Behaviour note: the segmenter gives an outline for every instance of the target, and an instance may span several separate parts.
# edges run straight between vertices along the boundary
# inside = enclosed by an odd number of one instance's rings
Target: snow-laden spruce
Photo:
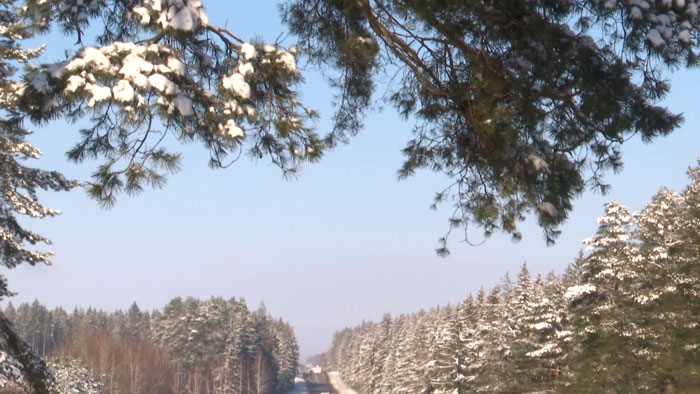
[[[21,363],[11,355],[4,351],[0,351],[0,389],[5,389],[23,387],[24,383],[24,376]]]
[[[55,379],[55,384],[52,388],[52,392],[59,394],[70,394],[74,393],[85,394],[103,394],[101,384],[98,377],[78,361],[76,360],[50,360],[48,366],[52,369]]]
[[[337,332],[327,355],[328,367],[336,369],[344,380],[361,393],[542,393],[623,392],[646,393],[695,392],[700,385],[700,325],[697,320],[700,309],[700,166],[688,171],[691,182],[680,194],[664,188],[637,214],[620,203],[608,203],[599,220],[597,234],[583,242],[589,247],[564,274],[532,278],[524,265],[515,284],[507,280],[489,292],[483,290],[454,307],[438,308],[392,319],[387,316],[379,323],[364,323],[358,327]]]
[[[142,311],[135,303],[126,311],[107,312],[93,308],[75,310],[70,314],[59,308],[50,310],[37,301],[31,304],[10,305],[3,311],[15,324],[20,334],[33,344],[35,350],[43,355],[52,354],[49,364],[56,380],[52,394],[99,393],[100,387],[107,393],[209,393],[250,394],[287,393],[293,386],[298,364],[298,346],[291,326],[279,319],[273,319],[262,307],[256,311],[249,310],[243,300],[214,298],[205,300],[175,298],[160,310]]]
[[[567,305],[562,296],[568,282],[553,275],[546,279],[538,278],[531,280],[527,268],[523,266],[516,285],[508,281],[488,292],[482,291],[475,297],[470,296],[458,305],[391,318],[387,316],[379,323],[365,323],[357,328],[340,331],[334,336],[332,345],[327,354],[327,366],[338,371],[343,380],[360,393],[438,393],[442,394],[492,392],[544,392],[552,389],[565,369],[565,361],[571,340],[566,311]]]

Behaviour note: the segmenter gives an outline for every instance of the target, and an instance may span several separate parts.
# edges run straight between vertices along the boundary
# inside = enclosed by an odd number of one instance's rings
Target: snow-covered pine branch
[[[90,183],[90,194],[105,205],[112,205],[120,192],[139,193],[145,185],[160,187],[165,181],[165,174],[179,169],[179,154],[171,152],[172,141],[199,141],[210,153],[210,166],[227,167],[245,152],[256,158],[267,157],[287,174],[294,173],[303,162],[320,158],[324,145],[310,125],[316,113],[299,102],[295,88],[302,79],[296,65],[295,48],[283,49],[280,45],[243,41],[228,30],[211,24],[201,1],[191,0],[163,0],[131,2],[95,0],[91,2],[34,2],[27,7],[31,20],[57,24],[69,34],[76,34],[79,44],[65,61],[33,67],[24,79],[22,105],[35,122],[45,122],[60,116],[75,121],[89,117],[92,126],[81,130],[81,139],[69,153],[69,158],[78,162],[90,157],[104,160]],[[89,28],[105,29],[105,33],[96,38],[84,36]],[[129,25],[128,31],[106,34],[110,29],[118,32],[116,24]],[[103,45],[91,46],[89,39]]]

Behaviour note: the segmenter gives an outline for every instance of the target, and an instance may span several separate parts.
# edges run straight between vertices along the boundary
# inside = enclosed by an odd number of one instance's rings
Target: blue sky
[[[695,98],[700,75],[697,71],[674,73],[671,92],[664,104],[677,112],[685,112],[686,122],[673,135],[647,146],[636,140],[624,146],[624,172],[606,177],[614,187],[606,197],[589,191],[580,198],[556,246],[546,248],[540,230],[531,220],[523,224],[524,241],[514,245],[508,237],[496,235],[477,248],[452,240],[450,259],[439,259],[433,251],[447,227],[447,210],[429,211],[433,195],[447,183],[440,175],[423,171],[407,181],[397,182],[396,171],[403,160],[399,151],[410,137],[411,125],[398,119],[390,108],[367,116],[366,129],[349,144],[336,148],[319,163],[306,166],[298,180],[285,181],[278,169],[264,161],[242,160],[227,170],[209,170],[206,152],[195,144],[178,148],[184,153],[183,171],[171,177],[165,190],[149,190],[135,199],[124,196],[112,210],[102,210],[79,189],[71,193],[41,195],[45,203],[64,212],[59,218],[28,222],[29,227],[53,240],[54,265],[47,267],[22,266],[7,273],[11,289],[20,293],[11,302],[16,303],[38,299],[49,306],[125,309],[134,301],[144,308],[159,308],[175,296],[211,297],[244,297],[252,309],[264,301],[270,314],[284,318],[294,326],[304,357],[325,350],[334,331],[390,312],[394,315],[459,301],[482,286],[493,286],[509,270],[512,278],[524,261],[535,272],[562,271],[582,247],[581,240],[593,234],[605,201],[617,200],[638,211],[662,185],[680,190],[686,183],[685,170],[697,162],[700,120]],[[272,42],[283,32],[274,2],[250,2],[233,7],[226,1],[205,1],[212,22],[226,25],[245,39],[260,36]],[[31,140],[46,153],[39,165],[62,170],[70,177],[86,180],[94,166],[67,164],[63,153],[78,137],[75,125],[53,123],[39,129]],[[321,110],[320,129],[327,127],[330,113],[328,90],[317,73],[305,72],[304,102]],[[43,60],[49,61],[74,41],[54,36],[47,40],[49,49]],[[481,239],[477,229],[472,237]]]

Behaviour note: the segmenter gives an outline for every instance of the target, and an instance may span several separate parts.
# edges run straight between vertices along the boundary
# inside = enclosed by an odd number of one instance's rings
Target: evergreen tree
[[[500,288],[496,286],[483,300],[477,322],[476,340],[483,343],[481,358],[483,365],[474,383],[478,387],[477,391],[494,392],[501,392],[505,389],[507,382],[512,381],[512,371],[510,365],[515,331],[511,326],[508,308],[508,294],[502,292]]]
[[[94,158],[104,159],[89,185],[89,193],[103,205],[112,205],[120,192],[138,193],[146,186],[163,186],[165,173],[179,169],[180,154],[167,151],[161,142],[167,134],[181,141],[200,141],[209,152],[211,167],[226,167],[245,149],[254,157],[267,157],[287,173],[294,172],[301,163],[317,158],[324,147],[307,122],[315,115],[299,102],[295,87],[301,80],[293,50],[259,42],[246,42],[228,30],[211,23],[202,3],[198,0],[145,2],[133,2],[122,0],[91,0],[72,7],[53,2],[28,2],[27,11],[31,19],[49,29],[61,30],[77,39],[78,46],[70,48],[64,61],[34,67],[26,76],[21,105],[33,120],[42,122],[62,116],[70,120],[89,119],[90,125],[81,131],[81,139],[67,154],[75,163]],[[270,104],[269,97],[275,97],[275,105]],[[97,32],[93,39],[87,32]]]
[[[661,291],[662,313],[661,318],[665,317],[667,320],[662,328],[670,328],[673,332],[667,332],[664,338],[669,339],[670,347],[663,360],[670,380],[667,384],[678,392],[693,391],[700,383],[700,328],[697,317],[700,313],[700,265],[698,259],[700,255],[700,166],[687,170],[691,182],[681,193],[682,204],[678,214],[670,216],[675,222],[674,231],[670,232],[669,260],[673,267],[665,273],[670,283]]]
[[[515,375],[510,392],[541,392],[552,391],[556,385],[556,379],[560,375],[566,348],[563,343],[563,337],[567,336],[565,311],[563,303],[556,302],[555,297],[562,297],[561,287],[555,291],[547,290],[540,275],[532,283],[527,270],[524,265],[519,276],[514,298],[517,302],[514,309],[514,322],[516,326],[516,337],[514,344],[512,367]]]
[[[298,360],[299,356],[299,348],[295,338],[293,328],[287,323],[278,320],[275,324],[275,334],[278,344],[278,348],[275,354],[276,363],[278,367],[277,380],[278,384],[275,388],[275,392],[284,393],[291,391],[294,386],[294,379],[297,373]]]
[[[550,392],[573,393],[693,393],[700,384],[700,361],[697,350],[700,345],[700,278],[698,259],[700,250],[700,166],[689,171],[691,183],[679,194],[663,188],[639,214],[632,215],[627,208],[617,203],[607,203],[596,235],[586,240],[590,250],[583,253],[560,275],[549,273],[544,280],[539,274],[533,281],[525,265],[514,284],[507,279],[487,293],[483,288],[474,298],[468,297],[455,308],[438,308],[395,320],[389,333],[393,340],[385,341],[390,353],[378,378],[368,365],[381,324],[369,323],[337,333],[328,354],[330,360],[346,380],[362,390],[367,381],[383,381],[382,392],[411,393],[537,393]],[[387,383],[387,374],[395,378]]]
[[[407,336],[410,332],[409,322],[407,316],[401,315],[393,321],[386,345],[388,354],[382,367],[382,374],[381,391],[387,393],[407,393],[405,386],[409,383],[410,375],[410,371],[409,366],[412,360],[404,361],[412,356],[407,346]]]
[[[402,384],[405,394],[414,393],[419,393],[423,390],[426,377],[426,370],[425,366],[429,363],[430,359],[429,349],[426,345],[432,333],[429,322],[433,315],[428,312],[422,311],[413,316],[411,320],[411,325],[407,328],[409,331],[406,335],[407,342],[405,346],[407,350],[401,352],[402,357],[399,365],[399,369],[408,371]]]
[[[458,393],[458,378],[460,374],[460,369],[462,361],[461,350],[459,340],[459,322],[456,316],[457,311],[454,309],[443,309],[442,314],[438,320],[439,324],[438,330],[435,339],[435,344],[431,359],[427,366],[426,376],[427,380],[427,388],[426,393],[445,394]]]
[[[42,53],[43,49],[27,50],[21,48],[21,42],[32,37],[38,27],[27,20],[27,11],[21,8],[15,1],[3,0],[0,4],[0,18],[3,28],[0,32],[0,164],[0,233],[0,263],[7,268],[12,268],[25,262],[33,265],[38,263],[49,264],[52,253],[29,249],[28,245],[47,244],[49,240],[25,228],[18,219],[17,214],[35,218],[42,218],[58,215],[60,211],[48,208],[39,203],[37,195],[38,190],[68,191],[78,184],[68,180],[58,172],[29,167],[26,161],[39,158],[41,151],[29,143],[25,138],[33,132],[23,126],[24,113],[19,109],[22,96],[26,89],[25,85],[17,81],[15,73],[19,65],[25,64]],[[4,277],[0,277],[0,298],[11,295]]]
[[[664,392],[673,388],[676,384],[677,371],[684,368],[685,361],[679,362],[679,355],[682,351],[674,348],[673,343],[677,341],[678,330],[690,305],[677,292],[676,281],[681,271],[678,264],[680,260],[671,252],[681,245],[679,226],[682,220],[684,202],[682,197],[670,190],[662,188],[637,216],[638,224],[635,236],[640,242],[642,261],[639,270],[643,277],[640,281],[640,295],[636,298],[647,317],[647,326],[643,333],[648,337],[648,344],[643,355],[638,355],[648,360],[646,375],[652,378],[650,386],[659,392]]]
[[[455,213],[450,219],[450,228],[479,224],[487,235],[500,230],[521,239],[517,226],[527,212],[536,216],[548,242],[553,242],[572,207],[572,199],[581,194],[587,181],[603,190],[607,188],[600,173],[621,168],[620,147],[629,135],[639,134],[645,142],[673,131],[682,118],[655,105],[670,89],[661,74],[664,66],[697,65],[696,28],[700,23],[695,2],[579,1],[508,1],[499,3],[442,1],[412,2],[397,0],[321,1],[288,0],[283,9],[286,22],[300,39],[300,46],[312,63],[340,71],[331,81],[338,90],[336,126],[330,139],[333,143],[357,132],[362,126],[362,119],[384,70],[397,75],[384,96],[405,118],[415,118],[414,137],[403,150],[406,159],[399,173],[403,179],[425,167],[443,173],[451,179],[449,185],[436,195],[435,202],[455,201]],[[445,238],[438,252],[447,253]]]
[[[49,365],[54,372],[56,379],[55,384],[52,388],[53,392],[61,394],[66,393],[97,394],[104,394],[98,377],[97,377],[83,365],[79,361],[52,361]]]
[[[582,267],[583,273],[582,284],[571,288],[567,292],[571,299],[576,330],[577,353],[572,362],[573,382],[569,389],[573,392],[594,392],[625,391],[635,387],[643,387],[643,355],[646,339],[641,333],[645,324],[637,300],[638,295],[635,286],[640,280],[637,267],[641,259],[638,254],[638,245],[631,242],[634,220],[628,209],[618,203],[608,203],[603,217],[598,219],[599,227],[597,235],[585,241],[593,252],[584,259]]]

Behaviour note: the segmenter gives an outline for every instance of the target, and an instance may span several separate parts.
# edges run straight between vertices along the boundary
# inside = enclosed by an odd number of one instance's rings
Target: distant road
[[[332,394],[337,394],[330,382],[328,375],[324,372],[320,373],[310,373],[304,374],[304,378],[306,381],[306,386],[309,394],[321,394],[325,393]]]

